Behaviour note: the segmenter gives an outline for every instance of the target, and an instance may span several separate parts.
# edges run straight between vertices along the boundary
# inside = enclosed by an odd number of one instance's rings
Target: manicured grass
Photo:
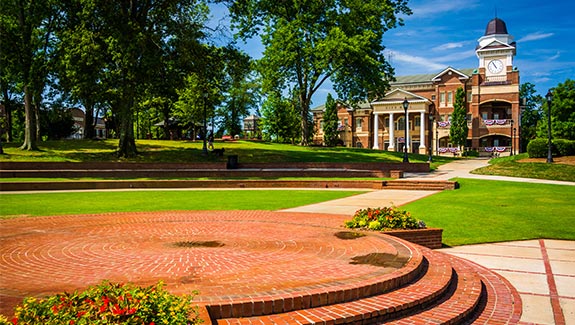
[[[0,194],[0,218],[19,216],[39,216],[117,212],[159,211],[180,210],[276,210],[294,207],[326,201],[363,193],[362,191],[277,190],[237,190],[233,191],[219,190],[185,190],[157,191],[124,191],[90,192],[47,193],[33,194]]]
[[[137,146],[140,153],[137,158],[120,161],[141,162],[202,162],[227,161],[226,155],[238,155],[240,162],[401,162],[403,157],[401,152],[391,152],[368,149],[337,147],[332,148],[320,147],[305,147],[293,145],[245,141],[215,142],[215,148],[225,148],[225,157],[219,157],[212,155],[202,156],[202,141],[173,141],[151,140],[136,140]],[[57,141],[38,142],[41,151],[33,152],[19,150],[17,143],[3,144],[6,155],[0,155],[0,161],[69,161],[73,162],[94,161],[119,161],[115,155],[118,140],[103,140],[99,141],[85,140],[63,140]],[[434,157],[432,168],[453,160],[449,157]],[[410,162],[427,162],[427,155],[410,154]]]
[[[480,243],[532,239],[539,238],[575,240],[575,186],[523,183],[464,179],[457,179],[461,186],[458,190],[442,192],[403,206],[408,211],[415,217],[423,220],[431,227],[444,228],[443,239],[444,244],[451,246]]]
[[[519,160],[528,158],[528,154],[524,153],[519,155],[508,157],[503,157],[490,160],[490,165],[473,171],[473,174],[494,175],[529,178],[569,181],[575,182],[575,166],[573,165],[555,163],[551,164],[548,164],[544,162],[519,162]]]

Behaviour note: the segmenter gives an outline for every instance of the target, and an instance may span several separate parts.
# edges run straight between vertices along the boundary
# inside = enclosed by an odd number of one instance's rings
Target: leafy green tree
[[[411,13],[406,0],[385,1],[381,0],[347,1],[327,0],[323,1],[309,0],[288,0],[284,1],[264,0],[248,0],[242,1],[220,0],[229,4],[233,24],[241,38],[246,39],[260,33],[265,47],[264,56],[259,62],[258,68],[263,77],[263,90],[267,93],[277,89],[296,88],[300,119],[301,144],[306,146],[311,138],[309,123],[309,111],[312,97],[328,78],[332,81],[338,96],[352,102],[376,97],[384,93],[393,74],[393,69],[385,59],[384,55],[383,36],[386,31],[404,22],[396,15]]]
[[[261,108],[262,117],[260,123],[264,140],[269,141],[283,143],[295,143],[299,135],[299,128],[298,128],[300,121],[296,102],[293,100],[289,100],[282,97],[278,90],[267,97]]]
[[[25,131],[24,142],[20,149],[27,150],[37,150],[37,138],[38,134],[37,115],[48,73],[47,68],[47,61],[53,48],[50,44],[53,40],[52,34],[55,28],[57,13],[55,1],[47,0],[42,1],[22,0],[5,0],[0,2],[0,37],[11,46],[1,46],[9,51],[2,50],[3,64],[9,64],[8,69],[21,85],[24,99],[25,121]]]
[[[69,137],[75,130],[73,117],[70,111],[60,106],[54,106],[50,108],[41,110],[41,114],[43,117],[41,120],[41,135],[46,137],[49,140],[56,140]]]
[[[331,95],[332,94],[328,94],[326,100],[325,106],[325,110],[323,116],[323,124],[324,144],[327,146],[336,146],[338,138],[338,127],[337,104]]]
[[[225,93],[223,105],[219,108],[219,113],[223,118],[223,128],[229,135],[239,135],[242,131],[242,119],[249,114],[250,109],[255,109],[259,101],[259,85],[256,81],[253,72],[253,65],[251,59],[244,53],[233,47],[229,46],[224,48],[225,74],[225,81],[223,84]]]
[[[520,136],[521,140],[521,148],[526,150],[528,144],[532,139],[536,138],[537,128],[537,124],[541,119],[542,113],[540,108],[543,100],[542,96],[536,94],[535,85],[531,83],[525,83],[520,85],[520,97],[523,101],[522,105],[521,120],[521,132]]]
[[[161,74],[166,55],[178,53],[177,47],[181,38],[190,36],[180,34],[184,32],[202,29],[206,20],[208,9],[206,3],[202,0],[120,0],[116,1],[98,0],[73,0],[78,2],[84,7],[91,8],[101,29],[99,36],[104,40],[102,49],[106,58],[105,75],[107,95],[116,121],[119,134],[118,157],[130,157],[137,154],[134,129],[134,115],[137,109],[139,100],[142,99],[150,83],[154,82]]]
[[[552,91],[553,96],[551,109],[552,133],[553,138],[575,140],[575,80],[568,79],[563,83],[558,84]],[[547,115],[548,113],[547,102],[543,111],[544,118],[540,121],[538,131],[539,137],[547,137]]]
[[[467,111],[465,103],[465,92],[462,87],[457,89],[454,104],[454,108],[451,119],[450,138],[453,144],[459,147],[465,146],[467,140],[468,130],[468,126],[466,117]]]

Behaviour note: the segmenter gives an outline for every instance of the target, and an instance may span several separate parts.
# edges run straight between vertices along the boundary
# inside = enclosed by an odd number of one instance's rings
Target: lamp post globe
[[[546,97],[547,103],[548,112],[547,116],[548,120],[547,119],[548,125],[548,148],[547,163],[553,163],[552,150],[552,141],[551,120],[551,111],[552,101],[553,97],[551,89],[549,89],[548,92],[545,97]]]
[[[407,148],[407,145],[409,140],[407,137],[407,125],[408,117],[407,112],[409,105],[407,98],[404,98],[404,100],[402,103],[402,105],[404,109],[405,114],[404,125],[404,134],[405,132],[404,141],[404,149],[403,162],[405,163],[409,163]]]

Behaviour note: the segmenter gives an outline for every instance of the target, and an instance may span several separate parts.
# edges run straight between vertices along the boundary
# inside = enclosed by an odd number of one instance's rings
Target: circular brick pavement
[[[259,211],[194,211],[189,212],[127,213],[29,218],[22,218],[0,221],[0,312],[6,315],[26,296],[38,296],[65,291],[80,290],[106,279],[116,282],[131,282],[142,285],[149,285],[163,279],[168,290],[174,293],[189,293],[193,290],[199,290],[200,294],[195,300],[202,302],[263,297],[350,285],[388,274],[404,267],[413,254],[410,248],[390,237],[376,235],[354,236],[341,227],[345,216]]]

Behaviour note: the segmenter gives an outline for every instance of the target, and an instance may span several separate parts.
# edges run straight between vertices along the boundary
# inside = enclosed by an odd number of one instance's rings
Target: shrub
[[[197,307],[193,307],[191,303],[193,296],[177,296],[169,293],[163,289],[163,283],[144,288],[133,285],[115,284],[105,281],[99,285],[90,287],[85,291],[59,294],[45,298],[25,298],[23,304],[15,308],[15,314],[11,324],[40,324],[49,325],[64,324],[68,325],[131,324],[153,325],[158,324],[198,324],[202,322],[198,315]]]
[[[552,141],[553,145],[557,151],[560,156],[570,156],[575,154],[575,141],[571,140],[561,139],[555,139]]]
[[[463,154],[464,157],[479,157],[479,152],[476,150],[467,150],[469,151],[465,151]]]
[[[425,223],[412,217],[409,212],[400,210],[395,207],[385,207],[381,208],[370,208],[358,210],[351,220],[345,222],[345,226],[348,228],[366,228],[373,230],[382,231],[396,229],[415,229],[426,228]]]
[[[543,138],[537,138],[530,141],[527,147],[527,152],[530,158],[543,158],[547,157],[548,151],[548,140]]]

